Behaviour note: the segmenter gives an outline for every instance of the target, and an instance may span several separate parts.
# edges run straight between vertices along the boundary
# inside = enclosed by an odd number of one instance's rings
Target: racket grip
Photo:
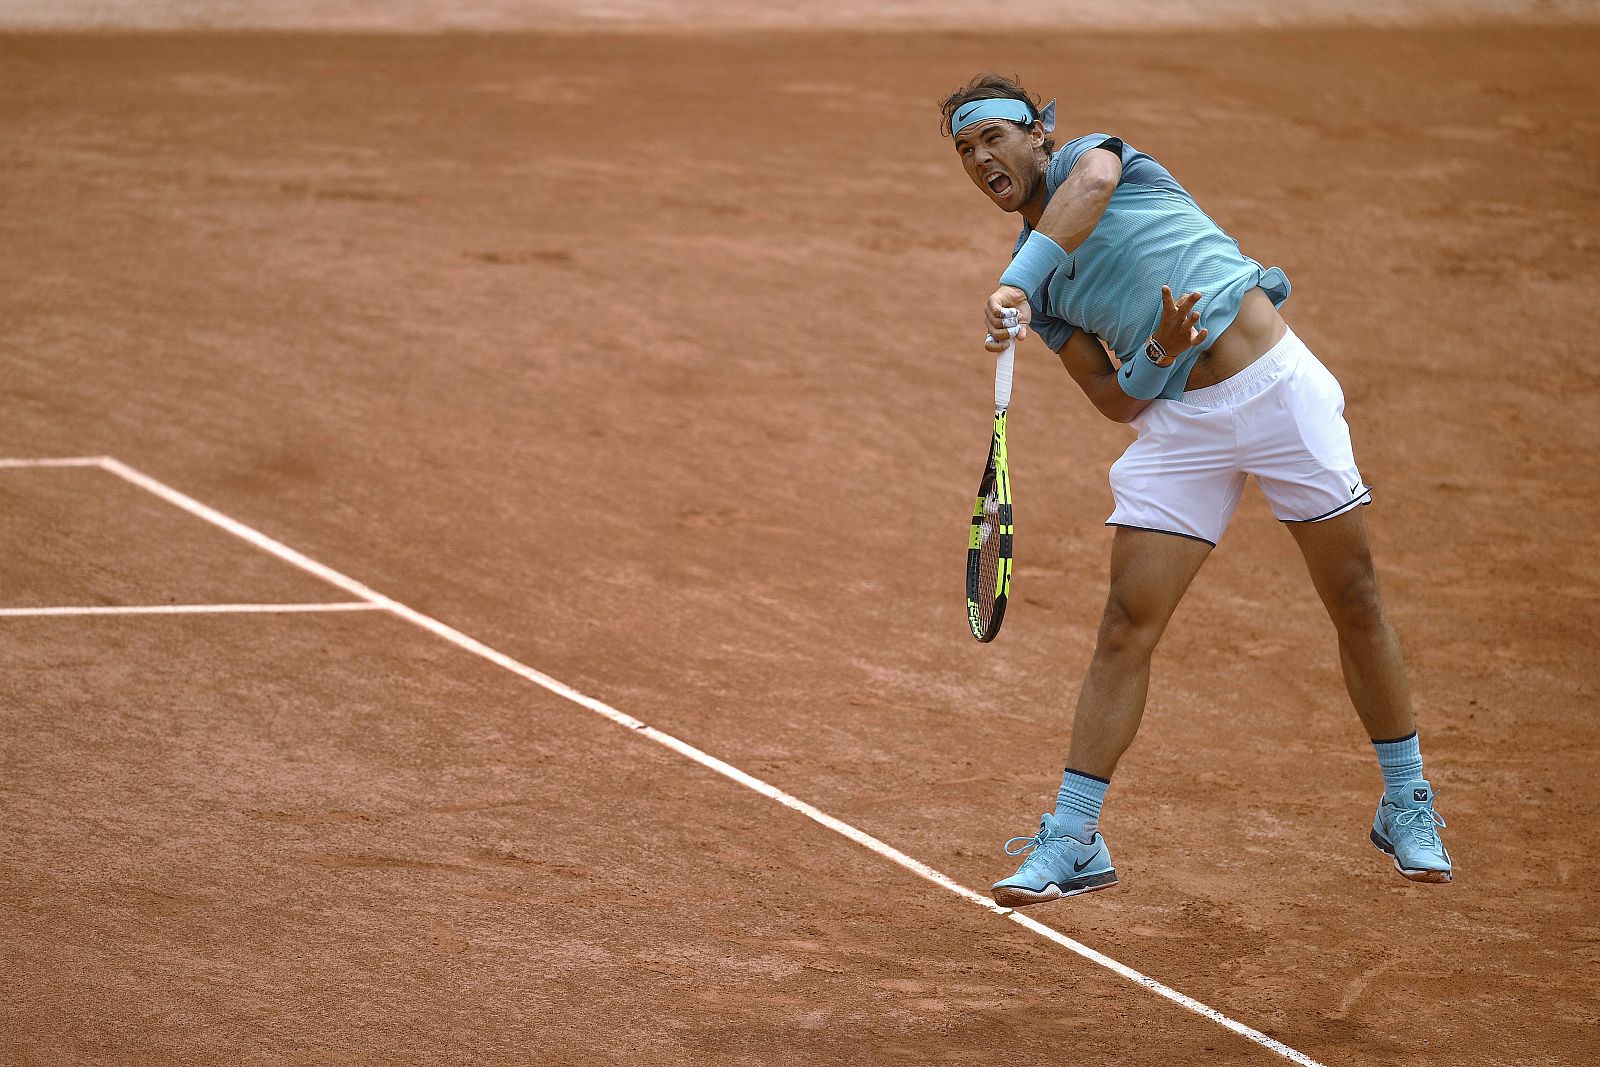
[[[1009,340],[1004,350],[998,357],[996,361],[995,394],[995,408],[997,413],[1006,411],[1009,405],[1012,389],[1015,352],[1015,338]]]

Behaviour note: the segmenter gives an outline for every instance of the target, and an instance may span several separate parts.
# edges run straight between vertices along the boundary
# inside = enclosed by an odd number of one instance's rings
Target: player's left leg
[[[1337,632],[1341,669],[1353,704],[1370,738],[1401,738],[1416,731],[1401,646],[1385,612],[1378,585],[1363,511],[1357,508],[1325,521],[1287,524],[1302,553],[1315,588]]]
[[[1425,779],[1401,646],[1386,614],[1379,589],[1364,516],[1357,507],[1325,521],[1287,524],[1303,555],[1313,583],[1336,629],[1341,666],[1349,695],[1377,751],[1386,789],[1375,816],[1371,839],[1376,846],[1394,858],[1396,868],[1409,880],[1446,883],[1451,877],[1451,862],[1436,827],[1444,825],[1433,809],[1433,788]]]

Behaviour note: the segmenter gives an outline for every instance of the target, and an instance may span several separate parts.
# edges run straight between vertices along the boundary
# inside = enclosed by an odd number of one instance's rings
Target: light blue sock
[[[1055,816],[1067,833],[1085,842],[1091,842],[1097,830],[1099,814],[1109,785],[1108,780],[1066,768],[1056,802]]]
[[[1413,732],[1405,737],[1393,740],[1373,741],[1385,786],[1386,792],[1391,792],[1411,781],[1423,778],[1423,766],[1417,733]]]

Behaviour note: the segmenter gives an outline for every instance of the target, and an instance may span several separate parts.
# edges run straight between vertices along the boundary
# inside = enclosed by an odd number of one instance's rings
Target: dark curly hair
[[[1027,103],[1036,115],[1042,107],[1039,99],[1022,87],[1016,76],[1009,77],[993,72],[982,72],[974,77],[964,86],[951,93],[941,104],[942,124],[941,134],[949,137],[951,116],[961,106],[971,101],[981,99],[1014,99]],[[1055,140],[1047,136],[1042,146],[1047,155],[1055,151]],[[1016,123],[1021,128],[1028,129],[1030,124]]]

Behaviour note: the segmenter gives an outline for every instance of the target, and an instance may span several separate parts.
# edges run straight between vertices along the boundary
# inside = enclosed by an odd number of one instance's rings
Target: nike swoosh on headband
[[[1037,115],[1027,102],[1011,98],[974,100],[962,105],[951,115],[951,136],[955,135],[968,126],[980,121],[997,118],[1028,124],[1039,120],[1045,133],[1054,132],[1056,121],[1056,100],[1051,100]]]

